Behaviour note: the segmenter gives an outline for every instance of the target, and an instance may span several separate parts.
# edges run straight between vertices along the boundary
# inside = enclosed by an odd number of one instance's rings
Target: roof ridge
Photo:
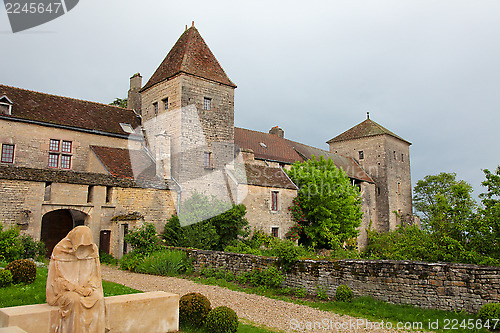
[[[81,102],[85,102],[88,103],[101,105],[118,109],[135,113],[132,109],[124,108],[117,106],[103,103],[99,102],[95,102],[87,100],[77,98],[73,97],[63,96],[49,93],[32,90],[24,88],[17,87],[4,84],[0,84],[0,88],[3,86],[10,88],[22,90],[33,93],[51,96],[61,98],[73,100]],[[7,92],[5,95],[8,96]]]

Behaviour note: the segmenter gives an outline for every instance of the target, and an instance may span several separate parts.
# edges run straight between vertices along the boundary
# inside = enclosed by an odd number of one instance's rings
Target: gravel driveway
[[[163,291],[175,293],[182,295],[192,292],[200,292],[210,300],[212,307],[223,305],[228,306],[236,311],[239,318],[258,326],[265,326],[276,331],[297,332],[301,331],[314,332],[402,332],[394,329],[382,328],[379,322],[371,323],[366,320],[315,309],[305,306],[272,299],[262,296],[235,291],[215,286],[197,284],[189,280],[172,277],[155,276],[124,271],[102,264],[102,279],[114,282],[143,291]]]

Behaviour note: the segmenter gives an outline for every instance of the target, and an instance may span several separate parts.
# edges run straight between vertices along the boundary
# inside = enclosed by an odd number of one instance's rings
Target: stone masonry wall
[[[465,311],[473,313],[477,312],[484,303],[500,301],[500,267],[492,267],[461,264],[379,260],[375,261],[363,260],[340,260],[336,261],[316,260],[299,260],[289,272],[285,274],[284,286],[296,288],[304,288],[313,295],[318,285],[326,287],[329,296],[334,296],[336,288],[341,284],[347,284],[357,296],[371,296],[377,299],[394,303],[409,304],[424,308],[435,308],[452,311]],[[263,268],[274,263],[276,259],[251,255],[189,249],[185,250],[193,260],[196,271],[204,267],[214,267],[227,269],[237,274],[257,268]]]

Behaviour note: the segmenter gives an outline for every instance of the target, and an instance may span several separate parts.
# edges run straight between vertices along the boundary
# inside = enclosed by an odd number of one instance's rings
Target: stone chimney
[[[141,114],[141,97],[139,92],[141,88],[142,84],[142,77],[139,73],[135,73],[130,79],[130,88],[128,92],[127,108],[135,110],[137,113]]]
[[[280,128],[277,125],[269,130],[269,133],[277,136],[281,138],[284,138],[284,130]]]

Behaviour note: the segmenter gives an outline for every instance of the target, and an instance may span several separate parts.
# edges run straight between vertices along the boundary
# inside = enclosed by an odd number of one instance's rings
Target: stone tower
[[[354,158],[359,164],[375,180],[375,215],[377,220],[372,222],[372,228],[381,231],[393,230],[403,223],[412,223],[412,203],[410,162],[409,149],[410,143],[372,120],[368,116],[366,120],[328,141],[331,152]]]
[[[171,177],[181,185],[184,199],[189,196],[188,191],[206,192],[222,197],[226,185],[224,181],[224,168],[234,158],[234,91],[236,86],[228,77],[194,25],[182,34],[150,79],[140,91],[142,104],[141,115],[151,153],[156,155],[157,160],[168,160],[166,164],[171,171],[163,174]]]

